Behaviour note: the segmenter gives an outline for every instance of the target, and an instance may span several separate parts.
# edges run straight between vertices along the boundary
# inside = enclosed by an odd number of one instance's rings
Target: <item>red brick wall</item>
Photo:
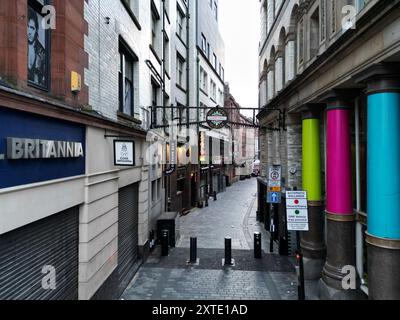
[[[84,18],[84,0],[53,0],[53,4],[56,10],[56,29],[51,31],[50,86],[49,93],[27,86],[27,37],[27,0],[1,0],[0,13],[0,77],[16,88],[36,95],[58,99],[72,106],[77,107],[88,103],[88,89],[84,84],[84,70],[88,65],[88,57],[84,50],[84,36],[88,31],[88,26]],[[82,75],[82,91],[77,94],[72,93],[70,79],[71,71],[75,71]]]

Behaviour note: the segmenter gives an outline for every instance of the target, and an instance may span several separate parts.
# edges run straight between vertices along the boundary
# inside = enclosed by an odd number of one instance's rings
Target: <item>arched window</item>
[[[275,17],[275,13],[274,11],[275,5],[274,7],[275,1],[273,0],[268,0],[267,3],[267,20],[268,28],[267,26],[268,34],[271,30],[274,22]]]
[[[281,28],[279,39],[279,44],[276,62],[276,75],[277,91],[278,91],[282,90],[287,80],[286,79],[286,31],[284,27]]]
[[[267,78],[268,84],[268,100],[272,99],[274,96],[276,91],[275,80],[275,53],[276,51],[274,45],[271,49],[269,62],[268,69],[268,80]]]
[[[298,32],[297,28],[298,22],[298,18],[299,8],[296,4],[292,10],[290,21],[290,25],[288,31],[286,42],[286,69],[287,75],[286,79],[289,81],[293,80],[297,73],[298,65],[297,55],[298,47]]]

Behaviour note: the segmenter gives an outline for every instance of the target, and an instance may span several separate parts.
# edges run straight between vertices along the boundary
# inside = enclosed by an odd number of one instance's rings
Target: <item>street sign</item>
[[[280,185],[281,181],[281,166],[271,166],[269,169],[269,181],[274,182],[279,182]]]
[[[281,193],[279,192],[268,192],[267,201],[267,203],[278,204],[282,203],[281,202]]]
[[[281,191],[281,175],[282,173],[281,166],[276,165],[274,166],[269,167],[268,186],[268,191],[271,192],[276,193],[276,192],[280,193]]]
[[[304,191],[287,191],[286,194],[287,221],[287,227],[288,231],[309,231],[308,207],[307,200],[307,193]]]

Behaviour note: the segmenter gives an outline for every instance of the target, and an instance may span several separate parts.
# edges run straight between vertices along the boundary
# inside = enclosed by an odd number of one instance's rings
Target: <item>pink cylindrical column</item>
[[[350,113],[348,109],[329,109],[327,115],[327,212],[334,215],[353,215],[352,192],[351,152],[350,133],[350,126],[349,119]]]

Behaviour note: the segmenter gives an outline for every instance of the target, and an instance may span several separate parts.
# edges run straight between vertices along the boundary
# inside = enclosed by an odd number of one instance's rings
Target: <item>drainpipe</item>
[[[198,37],[198,31],[197,33],[198,25],[198,0],[196,0],[195,19],[195,39],[196,39],[195,43],[194,48],[196,51],[196,84],[197,114],[197,133],[198,139],[200,136],[200,128],[199,124],[200,118],[199,110],[200,106],[200,80],[199,76],[200,72],[200,61],[199,54],[197,49]],[[198,188],[197,192],[198,196],[198,200],[200,201],[200,196],[201,174],[200,153],[200,144],[197,145],[199,145],[198,149],[198,153],[197,157],[198,161]]]

